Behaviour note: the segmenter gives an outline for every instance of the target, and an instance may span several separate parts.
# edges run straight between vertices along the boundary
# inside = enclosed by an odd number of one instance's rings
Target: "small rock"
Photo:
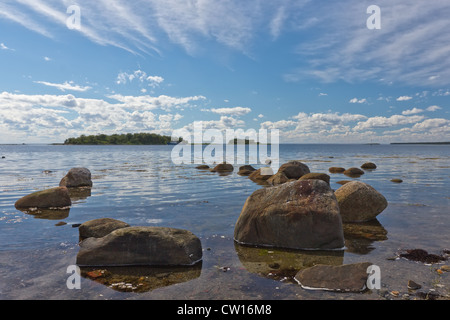
[[[353,182],[350,180],[339,180],[341,181],[337,181],[336,183],[342,185],[347,184],[345,183]]]
[[[441,256],[433,254],[430,254],[426,251],[422,249],[414,249],[410,250],[406,250],[406,253],[401,253],[399,256],[408,260],[422,262],[427,264],[438,263],[445,260],[445,258]]]
[[[196,169],[205,170],[209,169],[210,167],[207,165],[200,165],[196,167]]]
[[[274,186],[282,184],[288,182],[290,179],[282,172],[278,172],[274,175],[270,176],[269,180],[268,178],[267,181],[268,183]]]
[[[366,169],[376,169],[377,167],[374,163],[370,162],[368,162],[364,163],[362,166],[361,164],[361,168]]]
[[[232,172],[234,170],[233,165],[229,164],[225,163],[222,163],[217,165],[212,169],[209,170],[212,172]]]
[[[348,169],[343,172],[344,174],[350,177],[358,177],[365,173],[361,169],[354,167]]]
[[[396,179],[392,179],[389,181],[396,183],[401,183],[404,181],[402,179],[394,178]]]
[[[278,172],[283,172],[289,180],[290,179],[298,179],[304,175],[308,173],[310,173],[310,171],[309,167],[305,164],[299,161],[290,161],[280,166]]]
[[[450,266],[448,265],[443,265],[440,267],[440,271],[441,270],[445,272],[450,272]]]
[[[240,166],[239,169],[238,174],[242,176],[247,176],[251,174],[252,172],[256,171],[256,169],[250,165],[242,165],[244,166]]]
[[[408,283],[408,289],[415,290],[417,290],[421,288],[422,286],[411,280],[409,280]]]
[[[115,230],[122,228],[129,227],[129,224],[122,221],[110,218],[100,218],[85,222],[79,226],[79,236],[81,240],[85,239],[90,237],[99,238],[103,237]]]
[[[56,222],[55,226],[60,226],[65,225],[68,223],[61,221],[57,223]]]
[[[330,167],[329,170],[330,173],[343,173],[346,169],[342,167]]]

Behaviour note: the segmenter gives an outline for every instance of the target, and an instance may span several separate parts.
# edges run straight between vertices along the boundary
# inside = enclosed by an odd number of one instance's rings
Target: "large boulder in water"
[[[354,181],[347,183],[335,191],[335,194],[338,201],[343,222],[362,222],[372,220],[386,208],[388,204],[385,197],[371,186],[365,183],[358,181]]]
[[[64,178],[63,177],[59,184],[59,186],[64,186],[68,188],[81,187],[92,187],[93,184],[91,178],[91,172],[86,168],[71,168]]]
[[[283,172],[289,180],[290,179],[298,179],[304,175],[308,173],[310,173],[310,171],[309,167],[305,164],[299,161],[290,161],[280,166],[278,172]]]
[[[58,187],[35,192],[25,196],[21,198],[16,201],[15,206],[17,209],[38,208],[61,208],[71,206],[71,199],[67,187]]]
[[[136,265],[157,266],[181,266],[194,265],[202,259],[202,249],[200,240],[192,233],[186,230],[163,227],[155,227],[139,226],[120,228],[115,230],[103,237],[99,238],[90,237],[84,240],[80,243],[80,250],[78,253],[76,263],[81,266],[129,266]]]
[[[297,249],[340,249],[344,247],[343,229],[338,204],[333,192],[327,183],[321,180],[298,180],[272,187],[256,190],[246,201],[235,226],[234,238],[238,243],[250,245]]]

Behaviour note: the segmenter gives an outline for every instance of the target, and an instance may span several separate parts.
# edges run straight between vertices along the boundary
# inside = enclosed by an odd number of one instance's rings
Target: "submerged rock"
[[[391,179],[390,181],[396,183],[401,183],[404,181],[402,179],[394,178],[395,179]]]
[[[339,266],[321,265],[317,265],[300,271],[296,274],[295,279],[304,289],[318,289],[343,292],[360,292],[365,290],[368,276],[367,269],[373,263],[367,262],[350,264]]]
[[[328,184],[321,180],[298,180],[273,187],[256,190],[246,201],[235,226],[234,238],[238,243],[250,245],[297,249],[340,249],[344,247],[343,229],[337,201]]]
[[[328,184],[330,184],[330,176],[324,173],[309,173],[305,175],[303,175],[300,179],[300,180],[311,179],[317,179],[325,181]]]
[[[61,208],[71,206],[71,199],[67,187],[58,187],[35,192],[25,196],[21,198],[15,202],[15,206],[17,209],[36,208]]]
[[[339,204],[340,212],[343,222],[362,222],[372,220],[386,208],[388,204],[384,196],[368,184],[358,181],[353,181],[345,184],[335,191],[336,198]]]
[[[194,265],[202,259],[202,249],[200,239],[190,232],[186,230],[163,227],[150,227],[142,226],[140,227],[126,227],[115,230],[103,237],[99,238],[95,238],[91,237],[84,240],[80,243],[80,250],[78,253],[76,263],[81,266],[116,266],[137,265],[160,266],[173,266],[177,265],[181,266]]]
[[[79,227],[79,236],[81,240],[91,237],[98,238],[105,236],[115,230],[122,228],[129,227],[130,225],[122,221],[110,218],[99,218],[82,223]]]
[[[310,173],[310,171],[309,167],[305,164],[299,161],[290,161],[280,166],[278,172],[283,172],[289,180],[290,179],[298,179],[304,175],[308,173]]]
[[[413,249],[411,250],[406,250],[406,252],[405,253],[401,253],[399,256],[408,260],[416,261],[428,264],[437,263],[447,260],[446,259],[445,257],[434,254],[430,254],[426,251],[422,249]]]
[[[91,178],[91,172],[86,168],[71,168],[64,178],[63,177],[59,184],[59,186],[64,186],[68,188],[79,187],[92,187],[93,184]]]

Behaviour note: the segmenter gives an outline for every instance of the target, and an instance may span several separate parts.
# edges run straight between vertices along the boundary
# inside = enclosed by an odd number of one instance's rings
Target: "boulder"
[[[89,237],[100,238],[108,234],[117,229],[129,227],[130,225],[122,221],[110,218],[99,218],[82,223],[79,227],[79,236],[82,240]]]
[[[342,167],[330,167],[329,170],[330,173],[343,173],[346,169]]]
[[[92,187],[93,184],[91,178],[91,172],[86,168],[71,168],[64,178],[63,177],[59,184],[59,186],[63,186],[68,188],[79,187]]]
[[[278,172],[274,175],[270,176],[267,180],[268,183],[275,186],[275,185],[279,185],[288,182],[290,179],[282,172]]]
[[[338,204],[333,192],[327,183],[321,180],[297,180],[272,187],[256,190],[246,201],[235,226],[234,235],[235,241],[242,244],[260,246],[266,246],[295,249],[342,249],[344,245],[343,230]]]
[[[371,162],[367,162],[362,165],[361,166],[362,169],[375,169],[377,168],[376,164],[375,164]]]
[[[278,172],[283,172],[289,180],[290,179],[298,179],[302,176],[308,173],[310,173],[310,171],[309,167],[305,164],[299,161],[290,161],[280,166]]]
[[[233,165],[225,163],[222,163],[217,165],[212,169],[209,171],[213,172],[232,172],[234,170]]]
[[[71,200],[67,187],[57,187],[32,193],[21,198],[16,201],[15,206],[17,209],[36,208],[61,208],[71,206]]]
[[[325,181],[328,184],[330,184],[330,176],[324,173],[308,173],[300,178],[300,180],[311,179],[317,179]]]
[[[372,220],[386,208],[388,204],[384,196],[368,184],[358,181],[353,181],[343,185],[335,191],[336,198],[339,204],[340,212],[343,222],[362,222]]]
[[[256,169],[250,165],[242,165],[244,166],[240,166],[239,169],[238,174],[243,176],[247,176],[251,174],[252,172],[256,171]]]
[[[344,174],[350,177],[358,177],[363,174],[364,174],[364,171],[358,168],[354,167],[348,169],[343,172]]]
[[[365,290],[368,277],[368,268],[373,264],[369,262],[364,262],[360,263],[350,264],[340,266],[324,265],[316,265],[312,267],[301,270],[295,275],[294,279],[305,289],[317,289],[344,292],[360,292]]]
[[[139,226],[120,228],[115,230],[103,237],[99,238],[90,237],[84,240],[80,243],[80,250],[77,255],[76,264],[82,266],[136,266],[140,265],[153,266],[181,266],[194,265],[202,259],[202,249],[200,239],[192,233],[186,230],[164,227],[157,227]]]

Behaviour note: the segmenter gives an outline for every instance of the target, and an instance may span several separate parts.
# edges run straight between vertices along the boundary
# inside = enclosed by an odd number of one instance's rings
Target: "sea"
[[[262,163],[248,163],[245,156],[234,163],[234,171],[226,174],[196,169],[197,163],[174,163],[171,145],[130,146],[43,145],[0,145],[0,300],[11,300],[261,300],[404,300],[423,299],[428,296],[440,299],[449,299],[450,282],[449,273],[440,268],[447,263],[429,264],[400,258],[400,253],[413,249],[421,249],[438,256],[450,248],[450,145],[397,144],[281,144],[278,151],[280,164],[292,160],[299,160],[308,166],[311,172],[322,172],[330,175],[330,188],[339,189],[341,180],[358,180],[369,184],[386,197],[389,206],[374,220],[366,223],[344,223],[345,249],[336,251],[304,251],[262,247],[248,247],[237,244],[233,238],[234,227],[246,200],[254,191],[267,187],[237,174],[240,165],[250,164],[257,168],[264,167]],[[202,262],[193,267],[181,268],[124,267],[81,269],[81,277],[75,272],[79,241],[78,224],[98,218],[114,218],[135,226],[158,226],[188,229],[200,238],[203,252]],[[318,264],[341,265],[368,261],[380,269],[380,286],[360,292],[339,292],[302,288],[293,278],[299,270]],[[49,212],[23,212],[15,209],[14,204],[21,197],[36,191],[58,186],[61,179],[72,167],[86,167],[92,172],[93,188],[72,195],[71,209]],[[366,162],[373,162],[378,166],[357,178],[327,172],[330,167],[359,167]],[[416,290],[408,288],[409,280],[419,284],[421,288]],[[402,179],[400,184],[391,179]]]

